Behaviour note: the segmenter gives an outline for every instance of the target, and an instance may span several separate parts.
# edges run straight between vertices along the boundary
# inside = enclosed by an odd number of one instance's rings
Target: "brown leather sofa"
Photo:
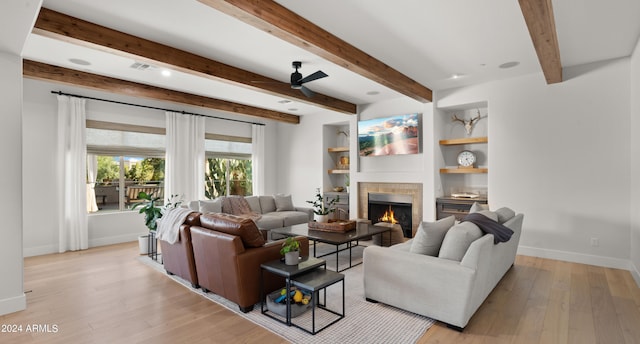
[[[199,284],[205,292],[212,292],[238,304],[241,311],[246,312],[251,311],[256,303],[260,302],[261,271],[260,264],[281,258],[280,250],[283,240],[265,243],[263,235],[252,220],[224,213],[209,213],[200,216],[200,226],[193,225],[190,229],[195,263]],[[284,286],[284,279],[269,273],[264,273],[264,291],[268,293]],[[309,255],[309,243],[306,237],[295,237],[301,244],[301,256]]]
[[[179,239],[175,244],[171,244],[163,240],[159,240],[161,248],[163,263],[166,272],[170,275],[176,275],[190,282],[194,288],[199,288],[198,280],[193,253],[191,234],[191,226],[200,226],[200,217],[201,213],[197,212],[192,212],[187,217],[184,222],[180,227],[179,232]]]

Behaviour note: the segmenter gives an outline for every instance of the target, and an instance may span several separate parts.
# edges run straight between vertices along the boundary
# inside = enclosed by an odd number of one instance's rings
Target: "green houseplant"
[[[335,211],[335,205],[339,200],[339,196],[334,198],[330,199],[325,203],[320,188],[316,189],[315,199],[311,201],[306,201],[307,203],[312,204],[314,215],[314,220],[317,222],[328,222],[328,215]]]
[[[285,265],[297,265],[299,260],[300,243],[292,237],[287,237],[283,243],[279,253],[285,256]]]
[[[157,228],[157,220],[161,218],[164,213],[167,209],[175,208],[181,205],[182,201],[178,199],[179,195],[173,195],[168,199],[164,206],[158,206],[157,203],[162,197],[153,196],[153,193],[140,192],[137,198],[143,200],[143,202],[136,204],[132,207],[132,210],[140,207],[139,213],[144,215],[145,226],[151,231],[155,231]],[[149,235],[144,235],[139,237],[140,254],[148,254],[148,245]]]

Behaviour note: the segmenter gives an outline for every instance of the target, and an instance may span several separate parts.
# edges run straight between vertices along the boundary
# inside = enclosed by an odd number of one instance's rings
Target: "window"
[[[88,161],[93,161],[95,165],[95,181],[87,181],[94,184],[95,200],[99,212],[128,210],[143,201],[137,197],[140,192],[144,192],[160,198],[162,203],[164,199],[165,135],[152,132],[159,129],[133,126],[120,126],[115,130],[108,125],[97,125],[101,128],[90,127],[87,123],[87,145]]]
[[[211,138],[205,140],[206,159],[205,174],[205,196],[210,199],[213,199],[221,196],[234,195],[248,196],[253,194],[252,185],[252,171],[251,148],[250,139],[234,137],[222,137],[211,135],[206,135]]]

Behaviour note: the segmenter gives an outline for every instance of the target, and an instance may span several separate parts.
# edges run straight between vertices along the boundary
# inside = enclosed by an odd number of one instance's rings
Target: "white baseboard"
[[[3,315],[12,313],[26,309],[26,297],[23,292],[22,295],[6,299],[0,300],[0,316]]]
[[[106,237],[89,240],[89,247],[94,247],[110,245],[122,243],[126,242],[137,241],[139,236],[148,234],[148,232],[143,233],[139,233],[125,234],[123,235]]]
[[[143,233],[139,233],[127,234],[122,235],[91,239],[88,244],[89,248],[94,247],[110,245],[122,243],[126,242],[137,241],[138,237],[142,235],[148,234],[148,231]],[[29,247],[23,247],[23,256],[26,257],[36,256],[49,254],[58,253],[58,248],[54,245],[43,245],[45,246]]]
[[[523,246],[519,246],[518,249],[517,254],[521,255],[552,259],[571,262],[591,265],[612,268],[627,270],[632,271],[632,265],[630,260],[608,257],[598,256],[572,252],[554,250]],[[638,282],[637,277],[635,282]]]
[[[635,264],[631,263],[630,271],[635,281],[639,288],[640,288],[640,273],[639,269]]]
[[[23,247],[23,256],[26,257],[36,256],[49,254],[56,253],[58,252],[58,248],[54,245],[43,245],[45,246],[31,247]]]

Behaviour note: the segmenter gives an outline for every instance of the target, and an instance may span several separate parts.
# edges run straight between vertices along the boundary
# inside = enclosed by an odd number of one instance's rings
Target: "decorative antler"
[[[477,117],[467,120],[461,119],[457,117],[457,113],[452,116],[452,121],[455,122],[461,122],[464,126],[467,135],[471,135],[472,130],[473,130],[474,123],[481,119],[481,115],[479,109],[477,111]]]

